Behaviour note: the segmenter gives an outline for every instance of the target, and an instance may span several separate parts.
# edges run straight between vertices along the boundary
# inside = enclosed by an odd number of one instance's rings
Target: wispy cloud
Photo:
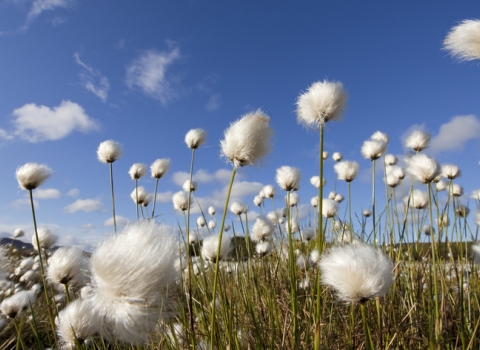
[[[89,66],[80,59],[80,54],[78,53],[73,54],[76,63],[84,69],[79,75],[81,80],[82,85],[89,91],[93,93],[98,97],[104,102],[105,102],[108,96],[108,92],[110,88],[110,85],[107,77],[103,76],[100,71],[93,68]]]
[[[218,169],[215,173],[211,173],[207,170],[203,169],[199,169],[196,173],[193,174],[193,180],[199,183],[206,183],[216,181],[223,183],[227,183],[230,179],[231,175],[231,171],[224,169]],[[172,177],[174,183],[178,185],[178,186],[182,186],[185,182],[189,180],[190,176],[189,172],[184,172],[175,172]],[[241,178],[241,174],[237,178],[237,180]]]
[[[465,116],[457,116],[452,118],[448,123],[442,124],[437,135],[433,137],[430,144],[429,153],[436,154],[443,152],[451,152],[463,150],[468,141],[476,139],[480,139],[480,121],[473,115],[469,115]]]
[[[50,140],[57,140],[65,137],[74,131],[88,132],[98,130],[99,126],[98,122],[88,116],[82,107],[76,103],[69,101],[63,101],[60,105],[53,108],[41,105],[32,104],[27,104],[13,111],[13,122],[14,128],[13,135],[29,142],[35,143]]]
[[[10,205],[16,209],[29,208],[30,208],[31,204],[30,199],[28,198],[20,198],[10,203]],[[37,200],[33,200],[34,204],[36,210],[41,208]]]
[[[52,11],[58,8],[67,8],[73,4],[75,0],[34,0],[27,15],[25,23],[21,29],[23,30],[27,30],[32,22],[41,15],[44,11]]]
[[[127,67],[126,78],[126,85],[131,89],[139,89],[144,93],[151,97],[159,100],[164,106],[178,98],[178,94],[172,85],[171,79],[167,78],[167,71],[172,64],[180,58],[180,49],[172,44],[169,50],[161,52],[154,50],[149,50],[143,53],[138,57]]]
[[[73,197],[77,197],[79,195],[80,191],[78,189],[74,188],[70,190],[65,194],[68,196]]]
[[[101,211],[105,210],[105,207],[101,201],[93,199],[79,199],[77,200],[71,204],[67,205],[64,209],[65,212],[70,214],[79,211],[90,212]]]
[[[59,190],[55,189],[46,189],[38,188],[37,190],[33,192],[33,197],[36,199],[53,199],[60,198],[61,196],[61,194]]]
[[[220,107],[221,94],[217,93],[211,95],[205,107],[206,107],[207,111],[212,112],[217,111]]]
[[[172,201],[173,193],[172,191],[165,191],[167,192],[163,192],[157,193],[156,200],[157,202],[164,203],[168,203]]]

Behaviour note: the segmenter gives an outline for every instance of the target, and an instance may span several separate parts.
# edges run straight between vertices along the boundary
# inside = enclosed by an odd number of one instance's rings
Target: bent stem
[[[218,280],[219,264],[220,258],[221,244],[223,236],[225,221],[227,213],[229,200],[235,176],[237,170],[237,166],[235,165],[232,171],[231,177],[228,189],[227,195],[223,212],[218,241],[217,253],[216,257],[214,278],[212,300],[212,308],[210,328],[210,349],[214,350],[215,338],[215,332],[216,328],[215,326],[215,322],[216,302],[215,304],[217,286]]]

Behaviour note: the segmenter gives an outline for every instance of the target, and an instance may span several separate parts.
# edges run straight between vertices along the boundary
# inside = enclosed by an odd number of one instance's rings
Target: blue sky
[[[0,231],[6,236],[19,226],[31,237],[32,225],[24,191],[19,190],[14,174],[17,167],[28,162],[45,163],[55,171],[36,196],[38,222],[54,229],[63,243],[93,245],[113,228],[104,224],[111,217],[108,167],[96,160],[96,150],[100,142],[111,138],[123,144],[124,156],[114,164],[117,214],[128,220],[135,220],[135,207],[129,196],[135,185],[126,173],[134,162],[150,164],[157,158],[171,158],[171,170],[159,183],[158,220],[174,225],[183,217],[174,212],[170,196],[181,188],[182,173],[189,170],[190,152],[183,141],[188,129],[203,128],[209,134],[206,145],[198,149],[195,165],[199,186],[197,195],[205,206],[216,205],[219,220],[224,189],[231,166],[220,158],[219,143],[228,125],[245,113],[261,108],[271,116],[271,125],[275,132],[273,150],[262,166],[242,169],[238,172],[239,198],[255,211],[252,200],[262,186],[274,182],[275,170],[282,165],[299,167],[303,175],[300,195],[304,213],[308,212],[310,199],[316,192],[308,180],[318,172],[318,134],[297,124],[294,104],[298,95],[316,81],[327,79],[342,82],[349,95],[348,107],[342,121],[326,124],[325,149],[360,163],[360,176],[352,185],[353,210],[359,213],[370,204],[370,162],[361,158],[361,144],[379,129],[390,136],[389,152],[399,156],[406,154],[401,141],[411,129],[422,128],[432,134],[433,142],[429,152],[441,162],[459,165],[463,173],[458,182],[465,188],[464,203],[475,209],[469,193],[478,187],[480,120],[479,89],[480,68],[478,62],[458,63],[442,50],[442,42],[450,28],[462,20],[480,17],[480,5],[474,2],[401,2],[317,1],[277,2],[241,1],[143,1],[1,0],[0,8],[0,151],[2,155],[0,205]],[[332,158],[325,162],[326,194],[335,187]],[[153,193],[154,181],[147,175],[139,183]],[[337,191],[346,195],[346,183],[337,183]],[[76,205],[74,210],[68,205],[88,199],[88,205]]]

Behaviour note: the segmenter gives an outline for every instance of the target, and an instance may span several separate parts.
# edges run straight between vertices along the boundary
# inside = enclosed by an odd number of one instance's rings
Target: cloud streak
[[[447,123],[441,125],[439,132],[436,136],[433,137],[430,144],[429,153],[436,154],[443,152],[451,152],[463,150],[468,141],[476,139],[480,139],[480,121],[473,115],[467,115],[465,116],[458,116],[454,117]]]
[[[76,52],[73,56],[76,63],[83,68],[83,72],[79,74],[83,87],[94,94],[104,102],[106,101],[108,96],[108,92],[110,88],[110,85],[107,77],[103,76],[100,71],[93,68],[89,66],[80,59],[80,54]]]
[[[178,47],[171,47],[170,50],[161,52],[154,50],[149,50],[143,53],[138,57],[127,67],[126,76],[126,85],[131,89],[139,89],[148,96],[158,100],[165,106],[179,97],[171,82],[167,77],[167,71],[180,57],[180,51]]]
[[[71,204],[66,206],[64,209],[65,212],[70,214],[74,213],[78,211],[89,212],[102,211],[106,210],[102,202],[101,204],[101,201],[93,199],[79,199],[77,200]]]

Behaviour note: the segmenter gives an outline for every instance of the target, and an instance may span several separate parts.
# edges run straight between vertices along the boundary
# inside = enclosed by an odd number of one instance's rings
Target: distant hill
[[[8,238],[0,238],[0,246],[3,246],[13,244],[14,247],[19,250],[27,252],[30,252],[34,250],[33,245],[30,243],[24,242],[20,240],[16,239]]]

